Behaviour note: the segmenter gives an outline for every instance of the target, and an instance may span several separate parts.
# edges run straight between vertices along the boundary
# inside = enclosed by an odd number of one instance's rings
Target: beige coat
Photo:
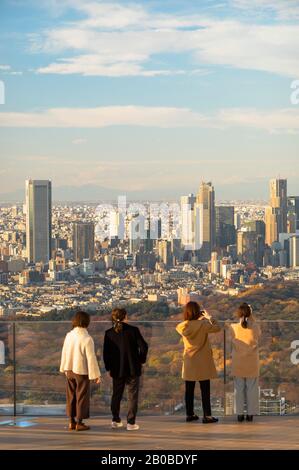
[[[243,328],[240,322],[235,324],[231,324],[230,328],[232,336],[232,374],[234,377],[253,378],[259,376],[259,360],[258,341],[261,333],[260,328],[254,320],[249,319],[248,324],[248,328]]]
[[[200,381],[212,379],[217,377],[217,373],[213,358],[212,351],[208,337],[209,333],[215,333],[220,331],[221,329],[218,323],[214,320],[208,321],[201,317],[199,320],[185,321],[179,324],[176,329],[177,331],[183,338],[184,347],[182,377],[186,381]]]
[[[67,334],[64,342],[61,359],[60,372],[72,371],[74,373],[80,375],[88,375],[90,380],[98,379],[101,376],[95,352],[93,340],[86,328],[76,327]]]

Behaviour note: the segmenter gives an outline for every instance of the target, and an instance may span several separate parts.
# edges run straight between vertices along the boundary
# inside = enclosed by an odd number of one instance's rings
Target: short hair
[[[78,311],[74,316],[72,320],[72,322],[73,328],[80,327],[84,328],[88,328],[88,327],[90,323],[90,315],[87,313],[83,311]]]
[[[184,316],[184,320],[187,321],[195,320],[199,319],[202,314],[200,305],[196,302],[188,302],[185,306],[183,312]]]

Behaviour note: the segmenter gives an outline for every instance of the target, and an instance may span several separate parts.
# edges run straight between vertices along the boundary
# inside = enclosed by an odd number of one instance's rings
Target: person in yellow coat
[[[253,422],[253,416],[258,414],[259,410],[259,353],[258,346],[259,338],[261,333],[260,328],[253,316],[251,307],[246,303],[242,303],[237,311],[238,323],[232,324],[230,326],[232,337],[232,374],[234,378],[235,402],[236,412],[238,416],[238,421],[243,422],[245,418],[244,413],[245,405],[247,409],[246,421]]]
[[[198,303],[194,302],[188,302],[184,308],[184,321],[176,327],[177,332],[182,336],[184,345],[182,377],[185,382],[186,422],[199,421],[199,417],[194,413],[194,394],[196,381],[199,381],[201,390],[203,411],[203,424],[215,423],[219,420],[213,417],[212,418],[210,396],[210,380],[217,377],[217,373],[208,336],[211,333],[218,333],[221,329],[219,325],[206,311],[201,309]]]

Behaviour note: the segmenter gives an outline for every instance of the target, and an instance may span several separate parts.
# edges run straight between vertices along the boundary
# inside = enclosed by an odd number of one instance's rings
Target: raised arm
[[[216,333],[222,330],[218,322],[214,319],[212,317],[205,309],[203,312],[203,316],[209,321],[205,323],[205,331],[208,333]]]

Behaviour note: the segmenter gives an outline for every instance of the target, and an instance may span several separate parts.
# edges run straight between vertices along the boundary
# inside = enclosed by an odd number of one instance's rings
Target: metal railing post
[[[17,401],[16,382],[16,326],[14,321],[13,324],[13,395],[14,415],[14,419],[17,415]]]
[[[224,344],[223,348],[224,360],[224,416],[228,415],[227,414],[227,410],[226,395],[227,374],[226,359],[227,354],[226,349],[226,330],[224,325],[223,334],[223,338]]]

